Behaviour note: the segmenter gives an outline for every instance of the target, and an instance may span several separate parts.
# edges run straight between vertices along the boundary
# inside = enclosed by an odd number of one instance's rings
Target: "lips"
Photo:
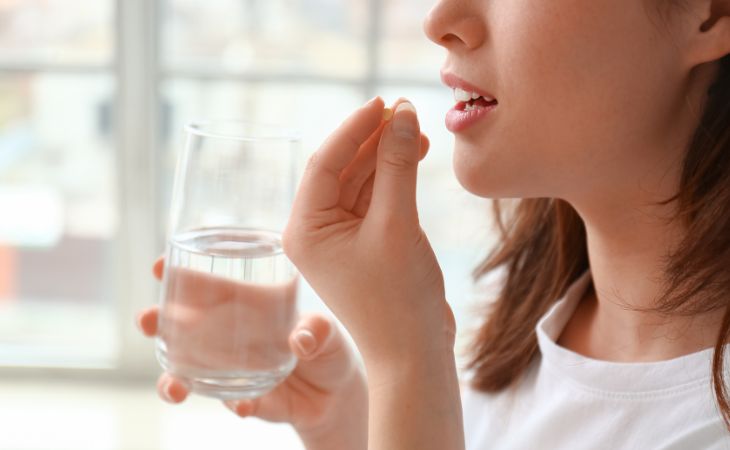
[[[447,113],[445,122],[447,127],[450,131],[455,133],[463,131],[470,127],[489,115],[488,113],[492,111],[497,107],[498,103],[497,99],[491,94],[486,91],[460,78],[454,74],[447,72],[442,72],[441,77],[444,84],[450,87],[454,90],[455,106]]]
[[[475,93],[482,97],[484,97],[487,101],[496,100],[495,96],[480,88],[464,80],[452,73],[443,71],[441,74],[442,83],[451,88],[456,90],[457,89],[470,93]]]

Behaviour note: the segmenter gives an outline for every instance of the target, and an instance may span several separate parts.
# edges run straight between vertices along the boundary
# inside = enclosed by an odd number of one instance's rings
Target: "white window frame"
[[[13,377],[56,376],[96,379],[100,374],[114,379],[136,377],[148,378],[158,371],[154,364],[154,356],[150,342],[134,329],[133,322],[136,312],[155,301],[156,285],[151,275],[146,277],[155,258],[156,236],[154,195],[155,183],[155,137],[157,93],[156,48],[157,2],[145,0],[117,0],[114,4],[114,47],[113,60],[105,64],[60,64],[40,62],[22,63],[0,63],[0,72],[5,74],[20,73],[107,73],[115,79],[114,114],[114,147],[116,163],[119,220],[116,238],[112,241],[113,253],[117,258],[110,288],[114,305],[119,348],[118,358],[113,368],[41,367],[26,367],[2,366],[2,375]],[[139,261],[147,261],[147,266],[139,268]]]

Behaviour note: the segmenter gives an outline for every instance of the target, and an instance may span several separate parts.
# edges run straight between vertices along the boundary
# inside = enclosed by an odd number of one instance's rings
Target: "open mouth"
[[[498,104],[497,100],[493,98],[483,96],[475,92],[469,92],[459,88],[454,88],[454,98],[457,103],[454,109],[461,111],[471,111],[489,107]]]
[[[441,70],[441,76],[443,84],[449,87],[453,90],[454,99],[456,104],[447,113],[445,119],[445,124],[448,130],[454,133],[464,132],[469,128],[491,116],[491,112],[496,109],[499,102],[492,94],[481,88],[462,79],[453,73],[446,70]]]
[[[458,102],[455,107],[458,111],[471,111],[489,107],[490,106],[496,105],[499,103],[495,100],[489,101],[482,97],[471,100],[467,102]]]

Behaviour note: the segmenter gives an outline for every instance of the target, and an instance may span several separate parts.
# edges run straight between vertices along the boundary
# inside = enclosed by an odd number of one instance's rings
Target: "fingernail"
[[[365,106],[369,106],[375,102],[380,98],[379,96],[375,96],[366,103]]]
[[[295,336],[295,341],[301,352],[305,356],[313,353],[316,348],[316,341],[312,333],[309,330],[303,329],[297,332]]]
[[[239,416],[244,417],[250,415],[252,411],[252,405],[251,401],[239,401],[239,402],[236,406],[236,412]]]
[[[389,121],[393,116],[393,110],[390,108],[386,108],[383,110],[383,114],[382,119],[385,121]]]
[[[419,133],[416,125],[413,120],[407,118],[403,112],[410,111],[416,115],[415,107],[410,102],[406,101],[399,104],[396,109],[393,117],[392,126],[393,132],[398,136],[409,139],[415,139]]]
[[[172,402],[172,398],[171,396],[170,389],[172,382],[172,380],[167,380],[164,385],[163,388],[163,394],[167,402]]]
[[[407,110],[416,113],[416,110],[412,103],[408,101],[404,101],[398,105],[396,109],[396,113]]]

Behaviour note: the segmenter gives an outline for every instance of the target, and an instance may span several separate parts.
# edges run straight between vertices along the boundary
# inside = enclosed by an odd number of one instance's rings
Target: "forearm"
[[[369,423],[369,450],[464,450],[464,442],[462,413],[457,374],[453,351],[449,348],[436,353],[397,364],[377,363],[368,366],[368,377],[370,406]]]
[[[306,450],[367,450],[368,416],[368,393],[364,377],[361,372],[358,380],[347,393],[337,397],[338,401],[329,408],[325,413],[329,418],[324,421],[326,425],[312,430],[297,430]]]

